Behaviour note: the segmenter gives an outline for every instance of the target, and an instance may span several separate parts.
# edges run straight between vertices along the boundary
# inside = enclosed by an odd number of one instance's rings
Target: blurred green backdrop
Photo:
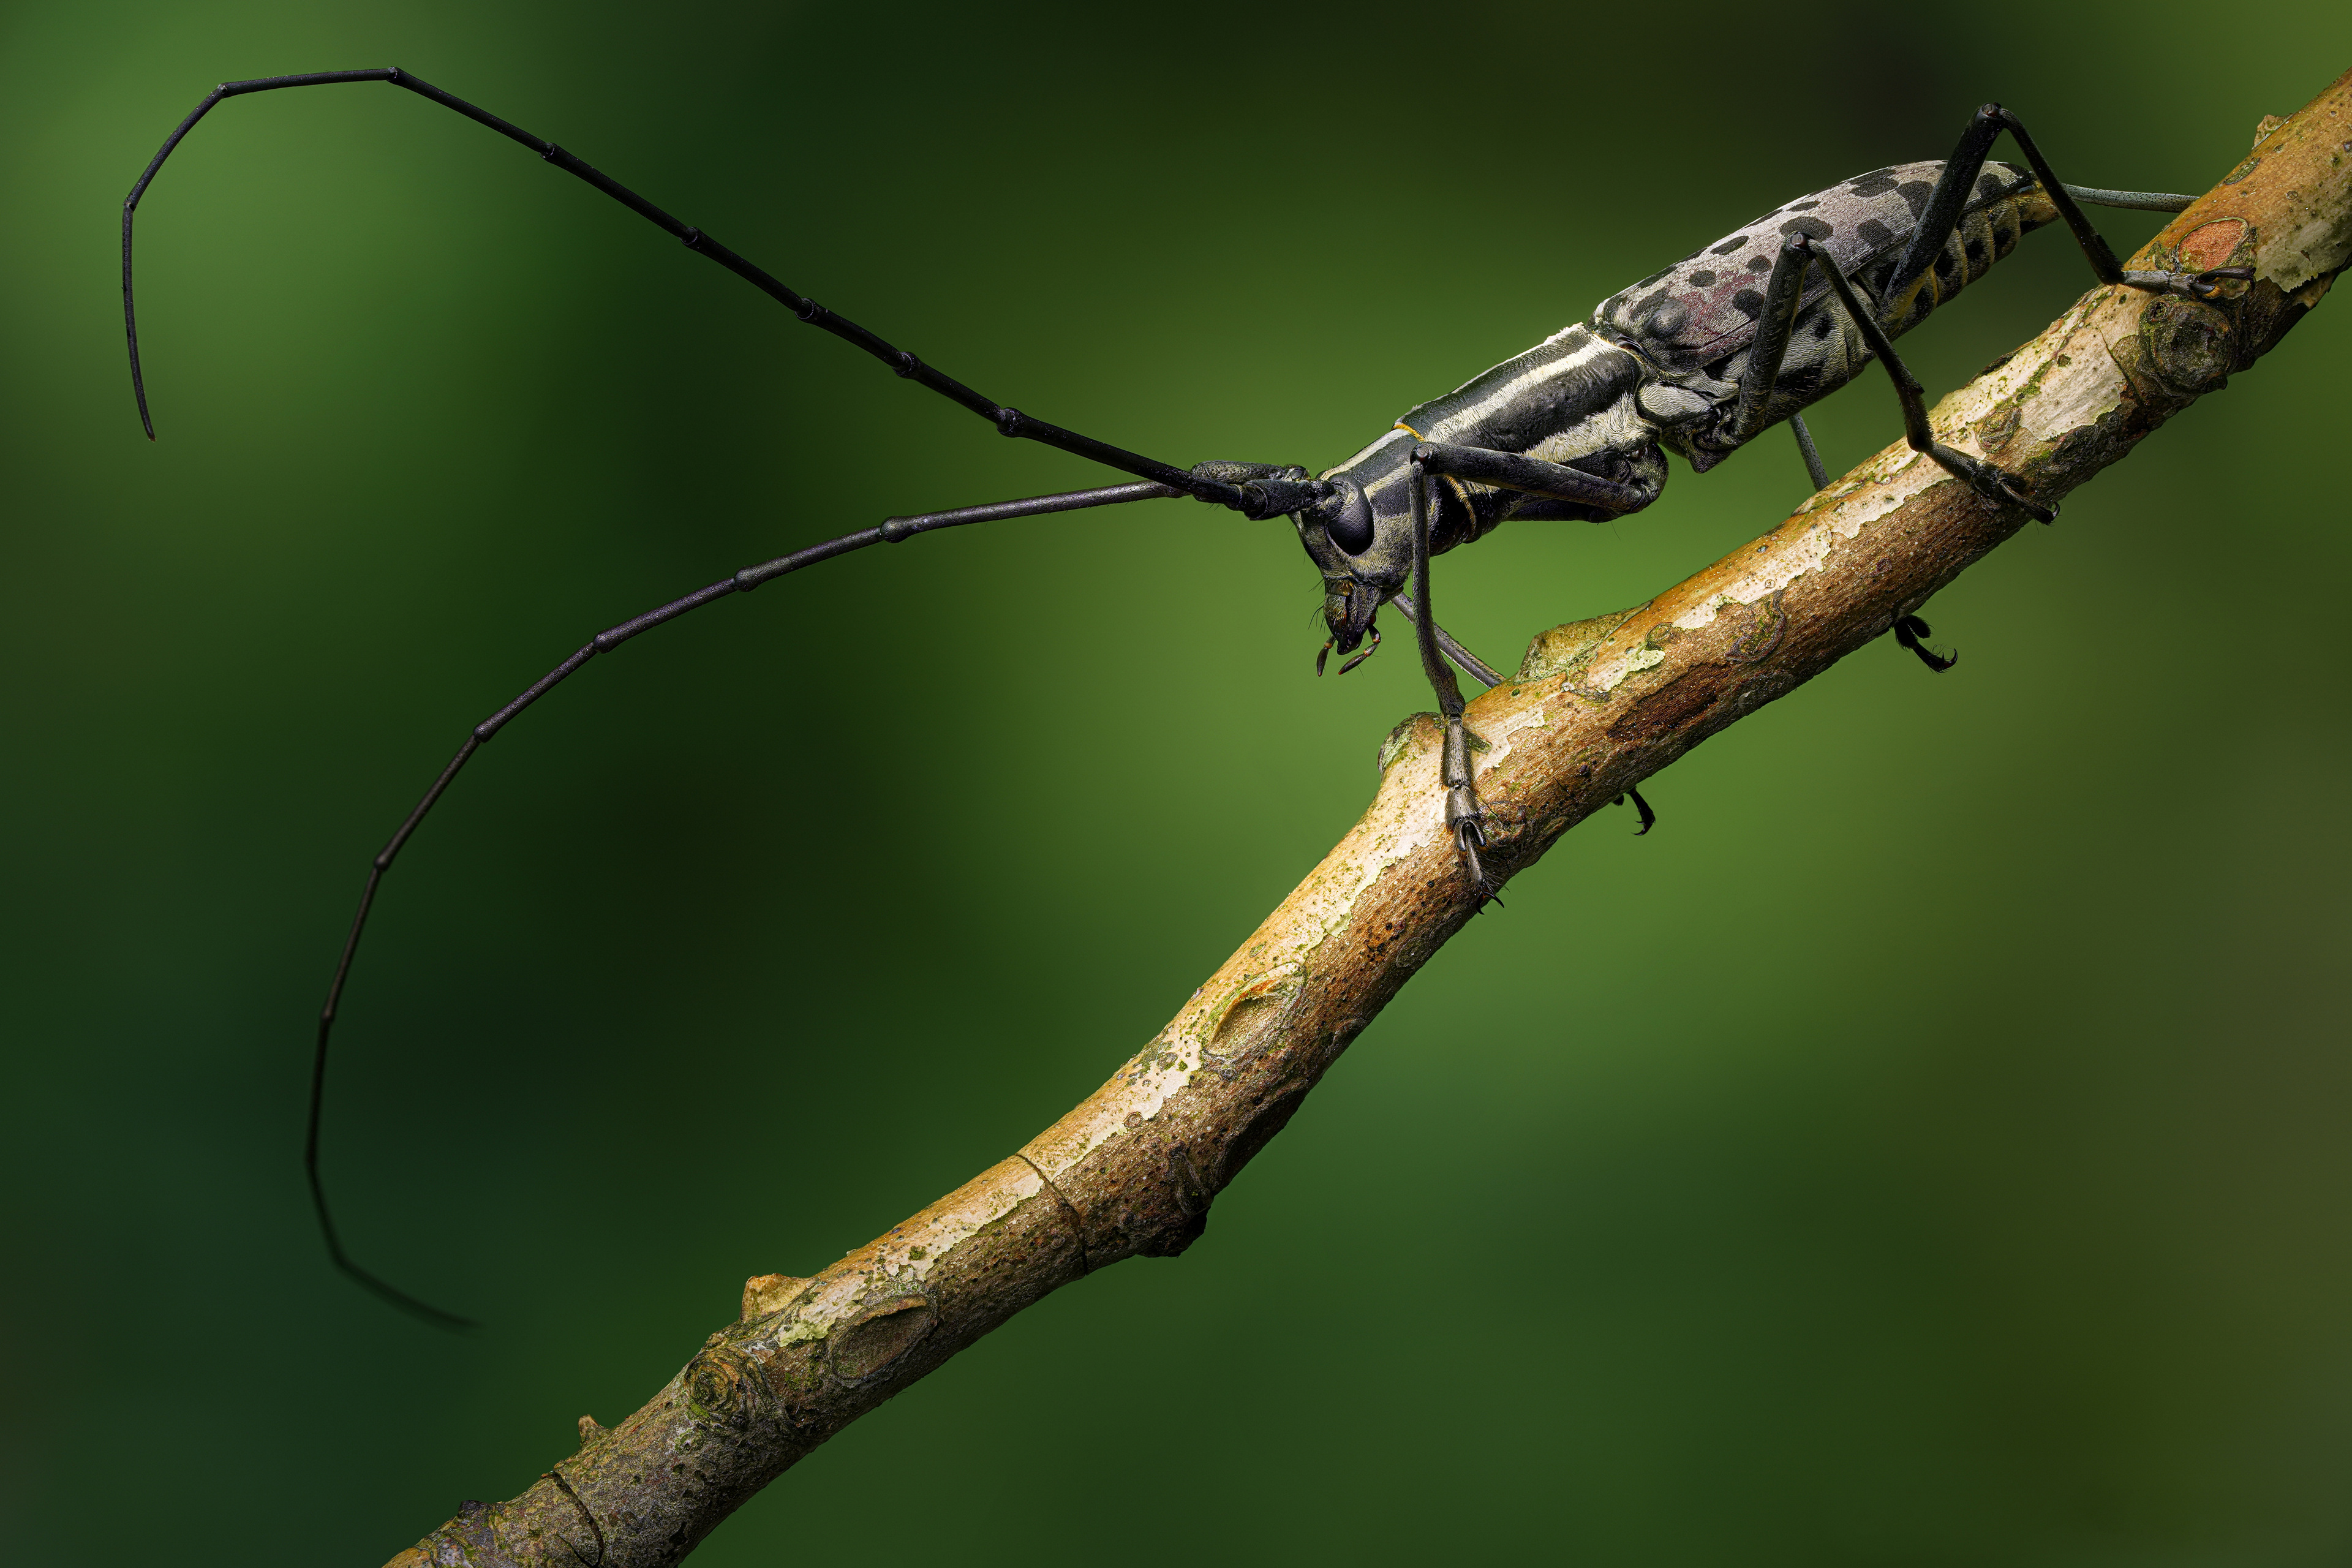
[[[754,1271],[810,1272],[1018,1146],[1143,1042],[1361,809],[1380,737],[1428,698],[1407,653],[1316,683],[1316,579],[1287,531],[1175,503],[967,531],[848,560],[646,637],[532,712],[469,771],[391,882],[351,997],[331,1107],[330,1175],[360,1255],[489,1327],[453,1339],[381,1310],[322,1263],[297,1167],[310,1022],[366,860],[466,729],[595,630],[749,562],[897,513],[1098,481],[895,380],[508,143],[394,89],[340,87],[233,102],[194,135],[142,208],[142,313],[162,441],[140,439],[117,338],[116,204],[163,134],[219,79],[395,62],[562,142],[835,307],[1008,402],[1160,456],[1336,462],[1394,417],[1762,209],[1869,166],[1945,153],[1977,101],[2006,100],[2076,181],[2199,190],[2352,60],[2352,11],[2323,0],[2227,14],[2168,0],[2080,6],[1338,8],[193,4],[16,8],[5,24],[5,889],[0,1521],[12,1563],[376,1563],[473,1496],[507,1497],[681,1364]],[[1056,1296],[812,1458],[721,1529],[698,1564],[908,1550],[965,1563],[1559,1559],[1592,1563],[2321,1564],[2352,1557],[2352,1075],[2346,1063],[2345,392],[2342,304],[1929,605],[1948,678],[1882,643],[1661,774],[1654,836],[1596,819],[1427,967],[1173,1263],[1132,1262]],[[1778,520],[1805,487],[1779,436],[1620,526],[1518,526],[1443,563],[1448,622],[1497,660],[1541,626],[1639,601]],[[1948,387],[2056,314],[2087,279],[2052,233],[1905,345],[1929,386]],[[1899,433],[1875,384],[1818,417],[1837,470]],[[2105,216],[2124,249],[2156,220]]]

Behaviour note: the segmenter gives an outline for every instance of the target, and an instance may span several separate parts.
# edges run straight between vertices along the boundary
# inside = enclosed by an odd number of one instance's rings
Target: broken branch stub
[[[1422,714],[1391,737],[1376,798],[1363,818],[1149,1046],[1095,1094],[1013,1156],[809,1280],[771,1274],[746,1281],[742,1308],[646,1405],[609,1429],[583,1418],[581,1448],[515,1500],[467,1505],[393,1565],[584,1563],[612,1568],[675,1563],[741,1502],[820,1443],[1051,1290],[1125,1257],[1180,1254],[1202,1231],[1213,1198],[1283,1126],[1336,1058],[1475,909],[1443,821],[1439,727]],[[1760,539],[1639,607],[1538,636],[1517,677],[1471,704],[1479,790],[1490,816],[1489,867],[1506,877],[1531,865],[1564,831],[1706,738],[1874,639],[2025,523],[1899,444],[1879,453]],[[2275,344],[2352,257],[2352,72],[2293,118],[2264,124],[2255,150],[2133,258],[2133,268],[2193,270],[2252,266],[2255,277],[2210,302],[2095,289],[2038,338],[1937,407],[1938,438],[2016,473],[2046,503],[2060,499]]]

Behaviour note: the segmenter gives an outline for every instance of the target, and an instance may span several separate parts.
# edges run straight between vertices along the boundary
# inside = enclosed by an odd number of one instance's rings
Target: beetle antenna
[[[786,306],[803,322],[817,326],[879,360],[903,378],[915,381],[993,424],[1002,435],[1037,441],[1239,511],[1249,506],[1238,486],[1127,451],[1003,405],[798,292],[694,226],[688,225],[563,149],[397,68],[378,68],[248,79],[220,84],[168,136],[125,199],[121,231],[126,338],[142,426],[151,439],[154,437],[138,349],[132,284],[132,235],[135,208],[167,158],[205,115],[226,98],[288,88],[378,81],[389,83],[451,110],[527,148],[613,199]]]
[[[478,751],[520,714],[592,658],[687,612],[820,562],[880,542],[899,542],[925,532],[977,522],[1171,497],[1181,493],[1171,487],[1146,481],[888,519],[883,523],[754,565],[599,634],[473,730],[392,837],[373,858],[319,1019],[303,1163],[320,1228],[331,1258],[340,1270],[386,1302],[422,1319],[452,1329],[470,1328],[474,1322],[409,1295],[352,1261],[342,1247],[327,1203],[318,1162],[330,1037],[369,915],[383,879],[424,819]]]

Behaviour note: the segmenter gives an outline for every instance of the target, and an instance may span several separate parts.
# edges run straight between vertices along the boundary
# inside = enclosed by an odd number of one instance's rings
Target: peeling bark
[[[511,1501],[467,1504],[391,1566],[553,1564],[633,1568],[677,1563],[735,1508],[819,1444],[1051,1290],[1125,1257],[1179,1255],[1202,1230],[1213,1198],[1283,1126],[1338,1056],[1475,909],[1442,822],[1441,727],[1426,713],[1406,721],[1382,747],[1381,787],[1364,818],[1146,1047],[1090,1098],[1012,1157],[811,1279],[765,1274],[745,1282],[740,1320],[718,1331],[647,1405],[611,1429],[582,1417],[580,1449]],[[2025,523],[1899,444],[1878,453],[1764,536],[1643,605],[1539,634],[1515,678],[1470,705],[1495,873],[1516,874],[1583,818],[1703,741],[1880,636]],[[2210,303],[2095,289],[2032,342],[1937,407],[1938,438],[2001,463],[2047,502],[2065,495],[2277,343],[2352,258],[2352,72],[2293,118],[2262,122],[2253,151],[2127,265],[2169,270],[2252,265],[2255,279]]]

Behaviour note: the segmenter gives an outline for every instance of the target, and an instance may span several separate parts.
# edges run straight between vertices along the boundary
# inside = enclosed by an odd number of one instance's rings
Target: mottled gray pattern
[[[1749,344],[1762,307],[1766,281],[1786,236],[1805,233],[1876,301],[1878,273],[1892,270],[1945,164],[1939,160],[1880,169],[1788,204],[1603,301],[1591,318],[1599,328],[1633,342],[1664,372],[1688,374],[1717,365]],[[1914,310],[1890,330],[1906,328],[1999,259],[2029,226],[2016,199],[2039,188],[2030,171],[2013,164],[1987,163],[1954,238]],[[1801,311],[1826,297],[1828,286],[1816,271],[1808,280]]]

